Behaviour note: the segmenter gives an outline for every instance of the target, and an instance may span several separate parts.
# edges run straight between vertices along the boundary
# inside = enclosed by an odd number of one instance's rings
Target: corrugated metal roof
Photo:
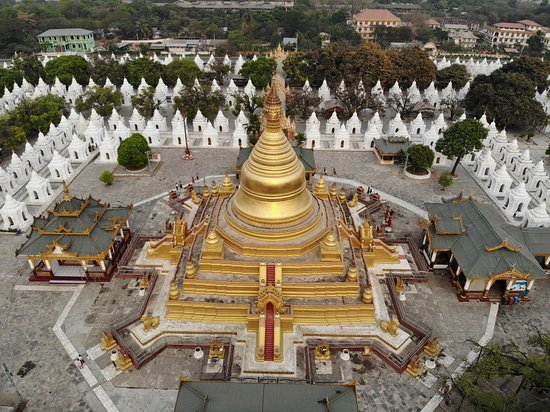
[[[354,386],[334,385],[281,384],[256,383],[214,382],[182,382],[179,391],[174,412],[246,412],[251,411],[274,412],[358,412]]]
[[[508,224],[492,204],[481,204],[471,198],[454,203],[429,203],[425,205],[431,218],[435,219],[435,223],[430,223],[431,248],[450,250],[467,277],[478,278],[484,278],[507,271],[515,266],[521,273],[531,273],[531,278],[544,278],[546,274],[534,257],[529,246],[535,246],[546,254],[550,254],[550,228],[540,228],[536,231],[526,231],[530,245],[526,242],[521,229]],[[440,223],[448,230],[447,223],[455,221],[457,217],[461,217],[464,233],[456,234],[445,234],[444,230],[435,231]]]
[[[38,37],[56,36],[79,35],[87,35],[93,33],[92,31],[84,29],[78,28],[68,28],[64,29],[51,29],[44,32],[38,35]]]

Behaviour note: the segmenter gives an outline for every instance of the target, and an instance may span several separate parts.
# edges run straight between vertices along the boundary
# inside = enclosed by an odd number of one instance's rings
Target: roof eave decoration
[[[485,246],[485,251],[490,252],[502,249],[502,248],[506,248],[508,250],[512,252],[519,252],[521,249],[521,247],[513,247],[513,246],[509,244],[507,238],[500,243],[500,244],[493,246]]]
[[[508,280],[513,279],[513,280],[517,279],[524,280],[530,279],[531,275],[531,272],[524,273],[519,271],[514,263],[509,270],[506,271],[499,274],[495,274],[489,273],[489,278],[495,280],[507,279]]]
[[[70,252],[67,251],[67,250],[71,245],[72,242],[70,241],[64,244],[60,243],[57,240],[53,240],[53,242],[45,246],[47,247],[49,252],[51,253],[57,247],[65,253],[69,254]]]

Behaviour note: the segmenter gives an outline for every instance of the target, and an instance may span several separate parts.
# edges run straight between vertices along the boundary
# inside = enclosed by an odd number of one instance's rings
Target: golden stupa
[[[307,186],[303,167],[282,130],[284,120],[282,104],[274,84],[264,98],[263,129],[261,136],[241,170],[240,184],[236,191],[226,175],[221,190],[216,194],[206,186],[199,205],[189,200],[191,212],[188,217],[185,237],[177,283],[182,285],[179,297],[174,290],[167,302],[166,319],[210,323],[209,332],[227,334],[228,324],[244,324],[249,332],[254,332],[255,340],[246,339],[246,345],[254,345],[254,362],[282,361],[285,351],[294,350],[293,345],[300,344],[291,338],[294,327],[302,325],[342,325],[375,324],[375,307],[371,300],[362,300],[363,291],[369,287],[366,274],[368,262],[399,262],[399,257],[395,250],[372,238],[372,231],[350,221],[346,203],[330,197],[324,179],[313,183],[313,194]]]

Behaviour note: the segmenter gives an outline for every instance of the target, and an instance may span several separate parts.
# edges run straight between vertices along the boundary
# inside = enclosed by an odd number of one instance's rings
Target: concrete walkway
[[[498,311],[499,307],[499,303],[492,303],[490,309],[485,332],[483,336],[479,339],[478,344],[482,347],[486,346],[493,337]],[[461,362],[451,375],[452,379],[455,379],[464,373],[468,366],[474,363],[479,354],[478,348],[473,348],[468,354],[465,360]],[[444,398],[440,391],[434,395],[422,410],[422,412],[432,412],[436,410]]]

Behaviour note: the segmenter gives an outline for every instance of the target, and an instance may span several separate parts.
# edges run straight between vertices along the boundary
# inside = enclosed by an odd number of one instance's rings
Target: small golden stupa
[[[360,234],[343,221],[345,202],[339,202],[332,186],[330,194],[322,177],[311,192],[307,187],[303,166],[282,130],[284,120],[282,103],[277,93],[280,88],[273,85],[264,97],[263,129],[259,139],[241,170],[240,181],[237,191],[227,175],[218,191],[205,189],[197,216],[206,216],[187,231],[186,244],[190,249],[183,258],[188,262],[180,276],[185,276],[180,298],[175,300],[175,291],[167,302],[166,319],[224,324],[224,331],[230,323],[246,325],[248,332],[255,332],[254,350],[256,362],[283,361],[285,352],[295,348],[283,348],[284,336],[300,325],[333,325],[376,324],[375,307],[371,300],[364,303],[361,292],[366,286]],[[355,261],[355,266],[346,271],[345,261]],[[325,277],[321,287],[313,278]],[[190,262],[198,258],[196,270]],[[230,296],[231,303],[221,298]],[[289,338],[286,345],[294,346]],[[384,253],[390,250],[385,244]]]

